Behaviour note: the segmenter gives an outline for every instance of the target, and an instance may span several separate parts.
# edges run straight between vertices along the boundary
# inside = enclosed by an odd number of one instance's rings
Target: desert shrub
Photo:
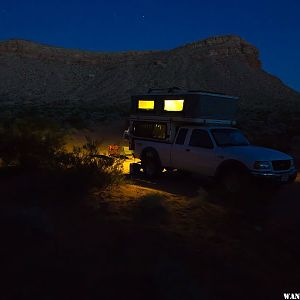
[[[98,151],[99,147],[99,142],[86,138],[86,143],[81,147],[74,147],[72,151],[68,152],[65,148],[65,132],[54,125],[40,120],[17,119],[13,121],[3,122],[0,126],[0,159],[2,167],[8,167],[13,166],[27,174],[37,174],[38,181],[32,182],[32,184],[44,186],[52,190],[63,191],[80,195],[87,192],[93,188],[103,188],[109,185],[122,182],[122,161],[120,160],[100,155]]]
[[[64,142],[64,133],[55,124],[39,119],[16,119],[14,120],[4,120],[0,126],[0,158],[1,156],[3,166],[14,165],[23,168],[27,168],[48,167],[54,163],[56,154],[63,150]]]
[[[123,163],[122,160],[102,155],[100,155],[98,151],[99,143],[88,138],[87,141],[82,147],[74,147],[72,152],[67,152],[63,151],[57,154],[56,158],[57,162],[56,165],[57,169],[55,171],[61,174],[63,178],[61,182],[67,187],[71,186],[73,190],[77,188],[82,188],[83,191],[96,187],[97,188],[102,188],[109,185],[121,183],[123,179],[122,170]]]

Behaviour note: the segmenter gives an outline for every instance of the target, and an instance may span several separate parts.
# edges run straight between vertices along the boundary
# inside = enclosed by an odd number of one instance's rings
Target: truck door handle
[[[190,152],[190,149],[186,149],[187,152]]]

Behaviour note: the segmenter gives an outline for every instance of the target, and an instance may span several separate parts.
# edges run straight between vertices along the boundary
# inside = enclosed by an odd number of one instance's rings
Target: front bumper
[[[283,172],[274,173],[276,172],[266,172],[250,171],[251,176],[255,179],[261,181],[270,182],[280,184],[285,184],[294,182],[297,176],[297,170],[295,169],[292,170]]]

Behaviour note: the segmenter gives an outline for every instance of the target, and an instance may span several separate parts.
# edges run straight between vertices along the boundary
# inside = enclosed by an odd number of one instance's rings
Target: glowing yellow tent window
[[[184,100],[164,100],[164,110],[167,111],[182,111],[183,109],[184,104]]]
[[[154,100],[139,100],[138,103],[138,109],[145,110],[153,110],[154,108]]]

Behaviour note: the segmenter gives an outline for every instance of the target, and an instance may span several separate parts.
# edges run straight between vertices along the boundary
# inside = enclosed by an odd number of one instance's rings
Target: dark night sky
[[[98,1],[86,0],[53,0],[49,1],[37,0],[0,0],[0,40],[15,38],[26,39],[57,46],[90,50],[107,51],[161,49],[169,49],[183,44],[215,35],[230,34],[237,34],[259,48],[264,69],[273,74],[280,77],[284,82],[300,92],[300,0],[254,0],[250,1],[236,0],[213,0],[209,1],[193,0],[123,0]]]

